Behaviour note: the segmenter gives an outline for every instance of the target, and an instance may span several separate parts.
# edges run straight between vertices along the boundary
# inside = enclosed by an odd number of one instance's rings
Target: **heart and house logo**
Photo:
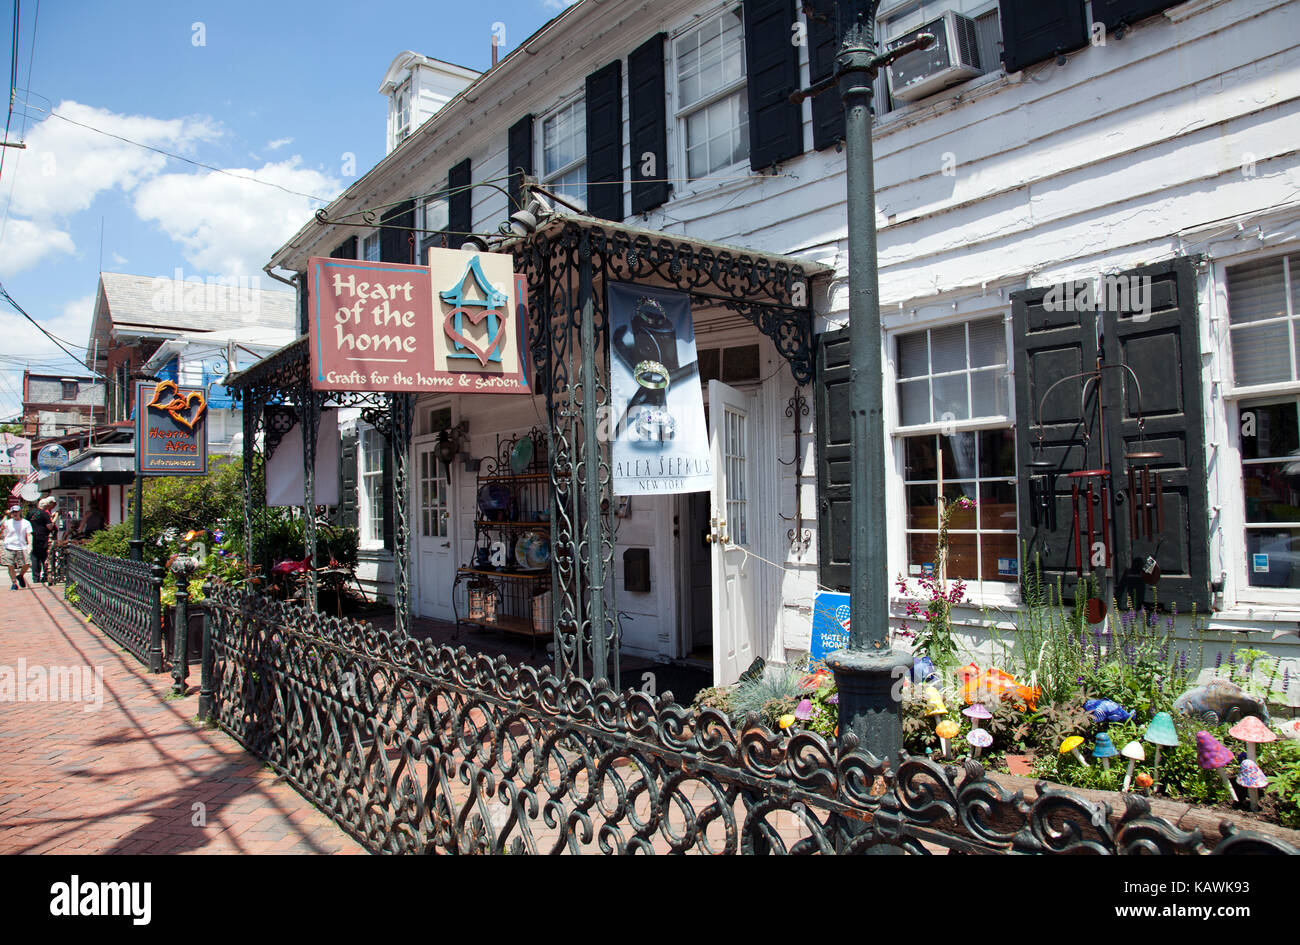
[[[193,431],[206,412],[207,406],[204,394],[199,391],[189,391],[182,394],[177,384],[166,379],[155,386],[152,398],[147,407],[165,412],[177,423],[183,426],[188,430]]]

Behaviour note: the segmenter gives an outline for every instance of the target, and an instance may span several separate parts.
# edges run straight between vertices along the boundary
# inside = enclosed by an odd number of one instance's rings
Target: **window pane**
[[[1286,322],[1279,322],[1263,325],[1231,329],[1235,385],[1246,386],[1288,380],[1292,379],[1290,352],[1289,328]]]
[[[900,424],[904,426],[926,423],[930,422],[928,381],[922,380],[905,382],[898,384],[900,413]]]
[[[898,338],[898,373],[900,378],[907,378],[928,375],[928,359],[927,332],[918,333],[903,335]]]
[[[904,477],[907,482],[919,480],[934,480],[938,477],[935,452],[935,437],[931,436],[907,437],[904,442],[905,466]]]
[[[1243,466],[1243,482],[1245,497],[1247,523],[1300,522],[1300,458],[1291,462],[1250,464]]]
[[[907,527],[914,529],[925,529],[936,530],[938,523],[937,511],[935,505],[937,494],[936,487],[932,485],[906,486],[906,492],[908,507]]]
[[[1255,530],[1247,530],[1247,570],[1249,585],[1259,587],[1300,588],[1300,530],[1294,529],[1277,529]]]
[[[1005,334],[1001,319],[990,319],[970,323],[969,330],[970,358],[972,368],[1007,364]]]
[[[1016,484],[1011,482],[993,482],[980,485],[979,516],[981,528],[1003,530],[1015,532],[1017,528],[1016,497]],[[1012,538],[1012,548],[1016,547]]]
[[[1227,276],[1228,303],[1230,323],[1234,325],[1262,319],[1286,316],[1286,306],[1283,261],[1280,257],[1229,268]]]
[[[933,378],[933,415],[935,422],[943,420],[960,420],[969,419],[967,375],[963,373],[955,376]]]
[[[1013,431],[1008,429],[982,431],[978,434],[980,454],[979,466],[981,478],[990,477],[1003,477],[1012,478],[1016,476],[1015,459],[1015,444]]]
[[[1252,459],[1289,456],[1300,451],[1300,431],[1297,424],[1297,405],[1294,400],[1280,403],[1242,406],[1239,421],[1240,448],[1244,459]]]
[[[962,370],[967,368],[965,324],[931,331],[931,366],[934,374]]]
[[[994,368],[971,374],[971,391],[973,411],[973,416],[991,416],[1004,417],[1009,415],[1008,377],[1002,368]]]
[[[982,576],[984,580],[1016,583],[1019,569],[1017,536],[1013,534],[991,534],[985,533],[981,535]]]
[[[977,474],[975,450],[976,446],[976,433],[965,432],[939,438],[944,460],[944,473],[946,481],[975,479]]]

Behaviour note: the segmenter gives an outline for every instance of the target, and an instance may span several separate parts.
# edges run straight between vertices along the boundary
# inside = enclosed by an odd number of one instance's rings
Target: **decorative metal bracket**
[[[298,412],[294,406],[282,405],[267,405],[266,410],[264,460],[269,461],[280,443],[298,421]]]
[[[811,542],[811,532],[803,527],[801,484],[802,478],[802,441],[801,418],[809,415],[809,405],[801,388],[797,388],[787,405],[785,415],[794,420],[795,458],[789,461],[778,459],[780,464],[795,467],[795,513],[793,517],[781,515],[782,520],[796,522],[795,526],[787,531],[787,537],[791,544],[791,552],[799,559],[807,550]]]

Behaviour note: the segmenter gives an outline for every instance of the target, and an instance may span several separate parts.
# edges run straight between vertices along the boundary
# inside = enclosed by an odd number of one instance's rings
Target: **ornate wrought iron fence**
[[[238,589],[214,587],[210,591],[214,702],[220,725],[283,774],[297,789],[373,852],[435,853],[862,853],[884,844],[908,853],[1300,853],[1274,838],[1227,829],[1213,850],[1199,831],[1184,831],[1152,814],[1145,800],[1133,797],[1116,823],[1108,807],[1046,785],[1032,804],[987,778],[976,761],[948,767],[906,756],[891,770],[848,738],[838,744],[806,732],[787,738],[752,723],[736,727],[714,710],[700,712],[640,693],[619,694],[576,678],[566,682],[538,670],[387,634],[362,623],[322,616]]]
[[[46,582],[51,584],[64,582],[65,578],[67,553],[70,546],[65,542],[53,542],[48,547],[45,569]]]
[[[76,605],[93,620],[110,637],[148,666],[151,672],[162,672],[161,641],[161,569],[156,570],[147,563],[105,556],[70,544],[66,549],[66,581],[69,586],[75,585]]]

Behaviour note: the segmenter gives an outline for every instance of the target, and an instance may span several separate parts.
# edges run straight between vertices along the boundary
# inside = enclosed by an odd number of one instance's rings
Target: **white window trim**
[[[739,80],[727,88],[694,103],[688,108],[677,107],[681,97],[678,82],[676,47],[677,40],[723,15],[744,7],[733,0],[714,6],[670,31],[667,42],[666,83],[669,87],[672,117],[669,123],[669,134],[672,139],[669,148],[671,170],[677,171],[665,176],[681,179],[673,185],[673,200],[685,200],[705,192],[714,193],[720,188],[730,189],[749,185],[749,180],[714,182],[707,178],[742,169],[745,178],[750,176],[749,155],[727,167],[712,171],[704,178],[688,181],[687,144],[685,120],[691,114],[748,87],[749,66],[746,52],[745,73]],[[745,25],[742,12],[742,51],[744,51]]]
[[[1300,589],[1271,589],[1251,585],[1246,540],[1245,490],[1241,475],[1242,457],[1238,441],[1241,410],[1248,409],[1250,401],[1273,401],[1300,396],[1300,379],[1246,387],[1234,387],[1232,337],[1227,296],[1227,269],[1240,265],[1300,253],[1300,243],[1285,243],[1216,258],[1211,269],[1211,280],[1205,294],[1211,307],[1209,314],[1210,349],[1217,364],[1221,394],[1217,399],[1212,389],[1208,397],[1212,423],[1216,422],[1214,404],[1218,401],[1224,427],[1223,471],[1216,470],[1211,480],[1210,561],[1215,562],[1216,537],[1220,551],[1218,572],[1211,575],[1212,580],[1224,580],[1224,606],[1230,610],[1252,609],[1262,606],[1296,608],[1300,603]],[[1207,428],[1207,454],[1213,453],[1213,426]]]
[[[585,88],[574,91],[566,96],[535,122],[535,152],[538,156],[539,180],[542,187],[547,188],[550,184],[587,163],[587,131],[584,119],[584,129],[582,137],[582,147],[579,157],[551,173],[545,173],[545,127],[546,121],[553,118],[562,111],[579,103],[585,108]],[[585,207],[587,202],[587,194],[576,195],[556,191],[561,198],[570,199],[574,196],[579,196],[581,204]]]
[[[887,402],[885,435],[892,451],[892,461],[887,466],[887,496],[890,508],[905,509],[907,497],[903,437],[940,433],[945,431],[968,432],[989,429],[1016,429],[1016,400],[1013,326],[1009,306],[993,307],[976,306],[957,315],[925,320],[918,324],[900,324],[886,330],[883,371]],[[899,424],[898,380],[897,365],[899,336],[924,331],[932,331],[997,317],[1002,319],[1007,356],[1008,416],[1004,418],[981,417],[972,420],[934,423],[904,427]],[[961,607],[979,609],[1018,608],[1022,603],[1019,582],[966,581],[966,601]],[[901,527],[890,526],[887,542],[891,582],[890,590],[891,620],[908,620],[899,616],[907,599],[898,595],[893,579],[900,574],[914,581],[907,573],[907,529],[905,517]],[[1019,536],[1019,485],[1022,457],[1016,456],[1017,507],[1016,535]],[[960,306],[964,300],[955,297],[950,303]]]
[[[380,234],[377,230],[374,234],[362,235],[359,256],[362,261],[379,261],[382,257],[382,246]],[[378,250],[379,254],[374,260],[370,259],[367,253],[367,246],[373,241]]]
[[[384,550],[382,519],[379,524],[380,539],[368,538],[372,523],[370,503],[366,491],[366,477],[378,476],[382,494],[382,458],[380,471],[376,473],[366,473],[366,445],[367,434],[373,433],[381,442],[383,438],[379,431],[363,422],[357,422],[357,485],[358,533],[359,550]]]

